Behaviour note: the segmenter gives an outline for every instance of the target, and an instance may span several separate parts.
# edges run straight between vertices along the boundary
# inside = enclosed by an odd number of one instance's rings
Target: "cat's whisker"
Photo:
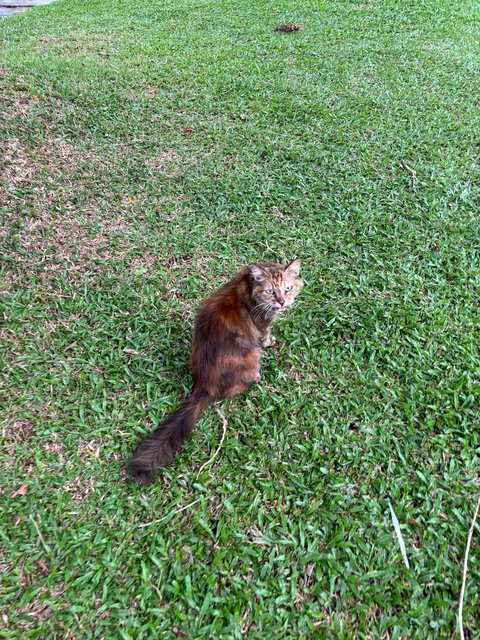
[[[252,315],[258,315],[269,309],[270,305],[266,303],[261,303],[254,308],[252,312]]]
[[[270,312],[274,309],[274,307],[271,303],[267,302],[263,302],[258,304],[253,308],[251,313],[252,317],[258,317],[262,315],[266,316]]]
[[[263,302],[258,304],[252,309],[251,314],[254,318],[255,317],[261,313],[265,308],[267,303]]]

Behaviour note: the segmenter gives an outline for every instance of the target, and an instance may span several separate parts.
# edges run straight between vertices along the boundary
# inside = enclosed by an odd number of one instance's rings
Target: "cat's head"
[[[296,297],[303,287],[303,283],[299,276],[301,260],[297,258],[288,265],[266,264],[250,265],[248,269],[252,285],[252,296],[259,310],[261,309],[266,313],[279,313],[284,311],[290,307],[294,302]]]

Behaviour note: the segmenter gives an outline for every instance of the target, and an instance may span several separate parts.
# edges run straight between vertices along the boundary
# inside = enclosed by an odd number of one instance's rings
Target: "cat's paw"
[[[271,347],[275,345],[276,343],[276,338],[270,334],[267,334],[269,335],[263,337],[261,341],[261,346],[265,348]]]
[[[246,391],[247,390],[259,382],[261,378],[260,373],[258,373],[251,379],[247,380],[243,380],[242,382],[244,389],[242,390]],[[240,391],[235,392],[238,393],[242,391]]]
[[[277,342],[275,337],[271,335],[265,340],[265,342],[264,346],[267,347],[273,347],[276,343]]]

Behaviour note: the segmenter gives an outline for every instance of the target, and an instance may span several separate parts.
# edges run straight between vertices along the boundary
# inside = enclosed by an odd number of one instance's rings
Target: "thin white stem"
[[[463,569],[463,576],[459,602],[458,617],[460,636],[461,640],[464,640],[463,619],[463,606],[467,574],[467,568],[471,542],[476,521],[480,507],[480,496],[479,496],[474,514],[468,535],[466,548]]]
[[[222,438],[218,447],[213,455],[210,459],[201,466],[198,472],[196,479],[198,480],[204,468],[213,462],[213,461],[219,453],[226,435],[228,423],[224,415],[220,411],[219,409],[215,409],[217,414],[220,418],[222,422],[223,430]]]
[[[36,521],[30,513],[30,518],[34,525],[40,540],[45,550],[49,555],[51,554],[51,550],[50,548],[46,543],[43,537],[39,527]]]
[[[163,521],[171,516],[172,517],[177,514],[193,506],[200,501],[200,498],[178,509],[172,514],[168,514],[162,518],[158,520],[155,520],[139,525],[139,528],[143,528],[149,526],[153,524],[157,524]]]

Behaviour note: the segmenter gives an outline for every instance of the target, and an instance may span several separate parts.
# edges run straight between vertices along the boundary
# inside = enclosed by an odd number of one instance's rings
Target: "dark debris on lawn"
[[[277,32],[289,33],[299,31],[303,29],[303,25],[302,24],[294,23],[288,23],[277,26],[274,31]]]

